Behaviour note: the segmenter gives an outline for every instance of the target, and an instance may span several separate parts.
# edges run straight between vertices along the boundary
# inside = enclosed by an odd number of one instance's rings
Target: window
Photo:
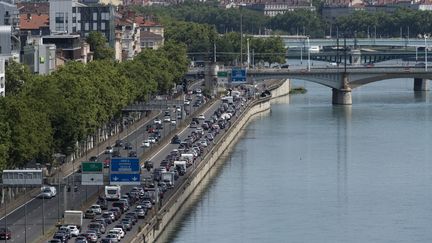
[[[85,31],[88,31],[89,29],[89,23],[85,23]]]
[[[101,24],[101,30],[105,30],[105,23],[103,21]]]
[[[94,12],[93,15],[93,20],[96,21],[97,19],[97,12]]]
[[[64,21],[64,13],[60,12],[56,12],[55,15],[55,23],[63,23]]]
[[[93,22],[93,30],[97,30],[97,22]]]

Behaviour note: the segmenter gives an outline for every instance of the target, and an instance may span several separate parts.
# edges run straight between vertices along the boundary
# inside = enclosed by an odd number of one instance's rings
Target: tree
[[[104,35],[100,32],[92,31],[89,35],[86,42],[90,44],[90,50],[94,52],[94,59],[97,60],[109,59],[112,60],[114,59],[114,50],[111,48],[107,46],[107,41]]]
[[[32,74],[28,66],[18,63],[14,61],[12,61],[7,65],[5,74],[6,82],[6,95],[14,95],[18,94],[25,83],[29,82],[32,78]]]

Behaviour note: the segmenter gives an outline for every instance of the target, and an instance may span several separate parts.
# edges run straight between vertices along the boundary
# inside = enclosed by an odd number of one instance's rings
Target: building
[[[16,5],[1,1],[0,4],[0,25],[11,25],[14,30],[18,28],[19,22],[19,13],[18,9]]]
[[[131,60],[136,55],[141,52],[140,39],[140,29],[136,23],[132,20],[125,17],[116,20],[116,29],[121,32],[121,40],[122,52],[121,56],[122,56],[121,60]]]
[[[298,10],[305,10],[314,11],[317,9],[313,6],[312,5],[312,1],[306,0],[276,0],[274,1],[263,1],[258,3],[254,3],[246,5],[247,8],[249,8],[262,12],[264,15],[272,17],[281,14]]]
[[[74,61],[78,61],[86,63],[92,60],[93,56],[87,43],[81,41],[80,35],[51,35],[47,36],[42,36],[42,45],[54,44],[56,47],[56,66],[61,66],[61,62]]]
[[[147,48],[156,49],[157,49],[163,45],[163,42],[164,40],[162,36],[151,32],[149,31],[142,31],[140,37],[140,45],[141,49]]]
[[[78,34],[83,38],[87,37],[90,32],[95,31],[101,32],[107,39],[111,46],[113,46],[115,38],[114,19],[115,10],[113,5],[94,5],[88,6],[84,4],[80,3],[76,0],[50,0],[50,27],[51,33]]]
[[[48,74],[55,70],[56,66],[56,46],[53,44],[44,44],[34,43],[36,44],[27,45],[23,48],[22,63],[28,65],[30,69],[33,73],[42,74]]]

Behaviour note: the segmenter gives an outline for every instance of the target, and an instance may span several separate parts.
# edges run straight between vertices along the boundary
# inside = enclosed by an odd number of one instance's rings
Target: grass
[[[307,92],[307,90],[303,87],[295,87],[291,89],[289,93],[290,94],[303,94]]]

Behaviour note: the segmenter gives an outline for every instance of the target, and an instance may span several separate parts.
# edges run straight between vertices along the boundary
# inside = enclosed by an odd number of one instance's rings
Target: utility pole
[[[239,10],[241,10],[240,15],[240,30],[241,36],[240,41],[241,39],[240,46],[240,62],[242,67],[243,65],[243,36],[242,21],[242,8]]]

